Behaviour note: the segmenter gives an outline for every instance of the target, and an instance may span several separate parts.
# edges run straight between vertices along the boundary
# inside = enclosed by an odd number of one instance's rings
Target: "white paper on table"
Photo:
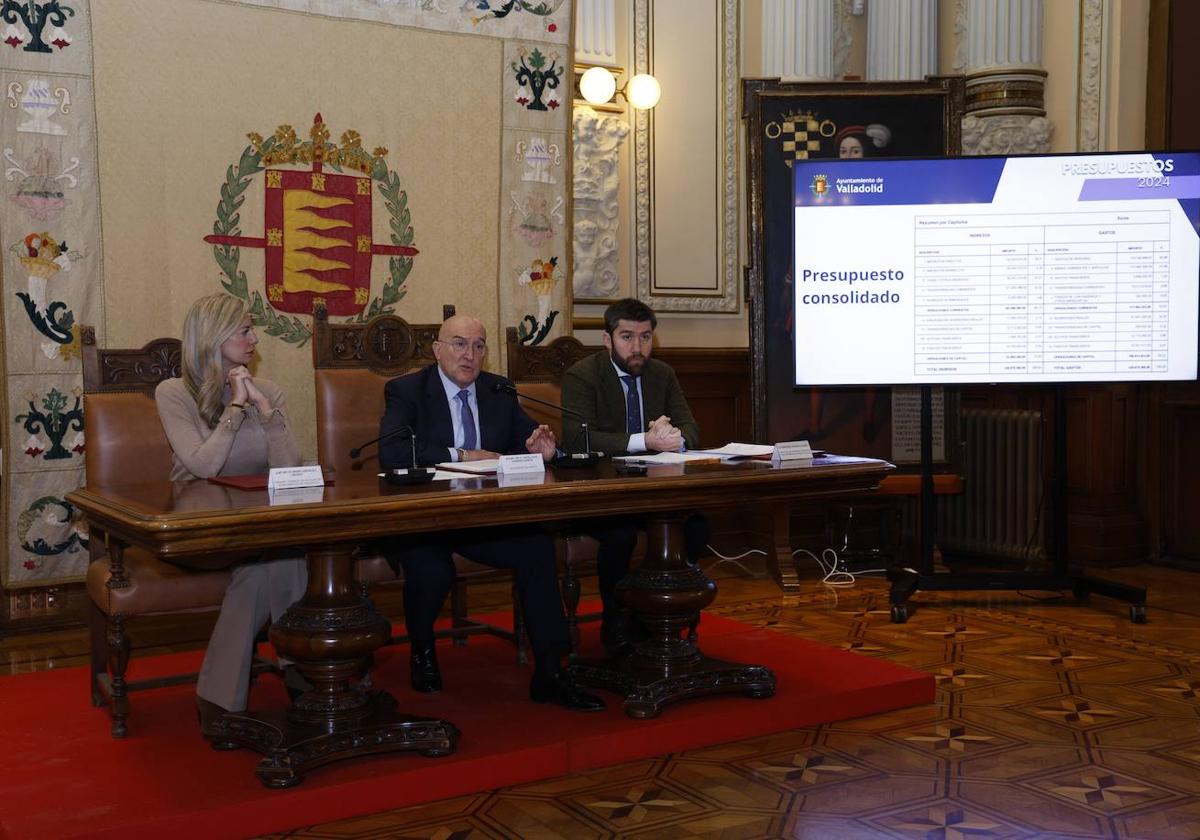
[[[769,445],[765,445],[731,442],[720,448],[693,451],[697,454],[717,455],[725,459],[762,457],[772,455],[773,447]]]
[[[708,452],[658,452],[624,456],[614,456],[612,460],[642,465],[682,464],[692,461],[714,461],[718,456]]]

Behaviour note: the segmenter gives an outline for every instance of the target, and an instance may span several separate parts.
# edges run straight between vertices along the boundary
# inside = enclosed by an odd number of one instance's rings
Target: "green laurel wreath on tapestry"
[[[268,334],[301,347],[311,338],[311,327],[295,316],[282,315],[269,306],[259,291],[250,292],[247,276],[240,268],[240,247],[227,245],[213,245],[214,256],[223,275],[222,286],[230,294],[246,302],[256,324]],[[225,182],[221,186],[213,234],[225,236],[241,235],[239,210],[244,202],[244,193],[256,175],[262,171],[262,153],[270,151],[277,141],[273,136],[262,142],[259,152],[250,144],[243,151],[237,164],[228,166]],[[391,240],[394,245],[411,245],[413,238],[406,193],[401,188],[398,174],[390,170],[382,160],[376,160],[370,178],[380,182],[379,189],[390,215]],[[394,314],[394,305],[406,295],[403,285],[412,267],[412,257],[389,257],[389,276],[379,296],[374,297],[366,308],[349,321],[360,323],[381,314]],[[342,172],[340,165],[327,163],[330,168]],[[300,146],[312,146],[309,140]]]

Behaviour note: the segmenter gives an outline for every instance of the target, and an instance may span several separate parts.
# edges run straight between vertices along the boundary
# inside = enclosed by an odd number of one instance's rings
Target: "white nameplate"
[[[505,455],[500,456],[497,472],[507,475],[545,473],[545,463],[540,453],[525,453],[527,454]]]
[[[782,462],[802,460],[812,461],[813,455],[811,447],[807,440],[775,443],[771,460]]]
[[[317,487],[302,487],[268,490],[270,505],[299,504],[318,502],[323,501],[324,491],[324,485]]]
[[[539,485],[545,483],[545,471],[537,472],[515,473],[497,472],[497,482],[499,487],[510,487],[526,485]]]
[[[325,480],[321,467],[317,465],[286,468],[272,468],[269,473],[268,484],[268,490],[276,490],[324,486]]]

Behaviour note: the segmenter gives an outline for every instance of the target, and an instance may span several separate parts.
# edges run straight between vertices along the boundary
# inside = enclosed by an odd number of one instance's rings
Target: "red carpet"
[[[700,625],[701,648],[711,656],[769,666],[777,674],[777,696],[762,701],[733,696],[670,705],[657,720],[636,721],[626,717],[612,694],[606,713],[583,714],[530,703],[526,698],[529,671],[515,666],[511,645],[477,635],[466,647],[438,644],[446,691],[435,697],[417,695],[407,687],[407,648],[386,648],[378,654],[375,686],[391,690],[405,712],[447,718],[463,732],[455,755],[437,759],[406,753],[340,762],[312,771],[301,785],[285,791],[262,788],[252,771],[260,756],[249,751],[214,752],[199,737],[191,685],[134,693],[128,739],[111,740],[107,711],[90,706],[84,667],[0,679],[0,838],[99,837],[246,837],[580,771],[643,757],[931,702],[934,696],[933,676],[890,663],[708,615]],[[130,667],[136,677],[196,668],[199,652],[135,660]],[[277,678],[263,677],[251,692],[252,709],[285,706],[285,695]],[[584,655],[598,654],[597,625],[585,625]]]

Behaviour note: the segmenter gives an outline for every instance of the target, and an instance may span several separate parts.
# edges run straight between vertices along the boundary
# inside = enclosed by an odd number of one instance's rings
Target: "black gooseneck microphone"
[[[408,435],[412,445],[412,467],[394,469],[382,474],[389,483],[400,485],[407,485],[425,483],[433,479],[435,472],[435,468],[421,467],[417,466],[416,449],[416,431],[410,426],[404,425],[390,431],[349,450],[349,457],[357,459],[364,448],[403,435]]]
[[[416,465],[415,450],[415,444],[416,436],[415,432],[411,426],[405,425],[392,430],[351,449],[348,454],[352,458],[358,458],[363,450],[370,446],[393,438],[402,435],[406,435],[410,436],[413,442],[413,465]]]
[[[508,393],[515,397],[543,405],[557,410],[566,415],[572,416],[580,420],[584,438],[585,452],[568,454],[554,460],[554,466],[573,467],[582,467],[594,465],[604,457],[604,453],[592,451],[590,444],[589,424],[583,415],[564,406],[523,393],[517,389],[516,385],[511,380],[503,379],[493,386],[493,391]]]

